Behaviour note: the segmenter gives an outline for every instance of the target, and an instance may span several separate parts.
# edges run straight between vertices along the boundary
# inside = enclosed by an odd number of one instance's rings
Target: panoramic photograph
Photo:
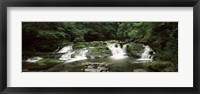
[[[178,72],[178,22],[22,22],[22,72]]]

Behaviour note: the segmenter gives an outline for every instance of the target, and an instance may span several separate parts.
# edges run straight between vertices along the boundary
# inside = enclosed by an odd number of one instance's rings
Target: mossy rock
[[[146,70],[144,69],[135,69],[134,72],[146,72]]]
[[[88,45],[88,42],[76,42],[75,44],[74,42],[73,49],[79,49],[83,48],[88,47],[89,43]]]
[[[110,52],[109,48],[103,46],[101,47],[97,47],[89,49],[89,50],[86,55],[87,57],[87,58],[91,59],[100,58],[104,58],[108,57],[112,55],[111,50]]]
[[[127,45],[127,55],[132,57],[139,58],[142,53],[143,53],[143,48],[144,50],[143,44],[133,43],[131,43]]]
[[[89,42],[89,46],[94,47],[102,46],[106,46],[107,45],[103,44],[103,41],[92,41],[94,42]]]
[[[174,66],[172,62],[166,61],[154,61],[152,62],[151,62],[147,64],[148,68],[162,72],[173,72],[177,71],[175,66]]]
[[[114,43],[119,43],[119,41],[115,40],[109,40],[104,42],[109,43],[111,44]]]
[[[80,49],[88,47],[92,47],[105,46],[102,41],[94,41],[90,42],[78,42],[74,43],[73,48],[74,49]]]

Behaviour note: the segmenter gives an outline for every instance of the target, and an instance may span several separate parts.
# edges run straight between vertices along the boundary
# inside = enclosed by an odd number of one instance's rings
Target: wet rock
[[[143,53],[143,48],[144,50],[143,44],[134,43],[130,43],[127,47],[127,55],[132,57],[139,58],[142,53]]]
[[[87,66],[88,70],[89,69],[95,68],[91,65]]]
[[[108,71],[108,67],[107,69],[104,63],[88,63],[88,64],[84,70],[86,72],[107,72]]]
[[[108,57],[112,55],[111,51],[105,46],[101,47],[98,47],[90,49],[89,50],[86,55],[87,58],[92,59],[100,58],[104,58]]]

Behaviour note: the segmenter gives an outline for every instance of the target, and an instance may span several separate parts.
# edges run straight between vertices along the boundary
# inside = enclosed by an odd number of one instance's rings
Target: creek
[[[54,71],[69,72],[129,72],[134,71],[139,69],[143,71],[148,71],[148,67],[147,69],[146,64],[147,63],[150,61],[152,61],[155,53],[150,47],[151,46],[146,45],[142,46],[144,47],[142,53],[141,53],[139,58],[135,58],[127,55],[127,46],[130,46],[127,44],[121,45],[118,43],[106,43],[107,48],[111,51],[112,54],[110,56],[106,57],[101,57],[101,53],[99,57],[89,58],[88,57],[88,51],[92,49],[95,49],[95,47],[87,47],[79,49],[73,49],[73,43],[72,45],[68,45],[59,50],[57,53],[64,54],[58,59],[64,61],[64,63],[60,64],[57,65],[45,71],[49,71],[56,72]]]

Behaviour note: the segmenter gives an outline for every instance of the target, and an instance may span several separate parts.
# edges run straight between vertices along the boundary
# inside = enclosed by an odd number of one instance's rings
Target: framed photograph
[[[199,47],[199,15],[200,5],[199,0],[114,0],[103,0],[99,1],[89,0],[48,0],[44,1],[38,0],[33,1],[15,0],[7,0],[0,3],[1,9],[0,13],[1,21],[0,25],[2,29],[0,35],[1,35],[0,50],[1,54],[0,61],[0,77],[1,93],[9,94],[14,93],[18,94],[45,93],[58,93],[62,94],[67,93],[71,94],[94,93],[110,94],[111,93],[125,93],[130,94],[134,93],[138,94],[199,94]]]

